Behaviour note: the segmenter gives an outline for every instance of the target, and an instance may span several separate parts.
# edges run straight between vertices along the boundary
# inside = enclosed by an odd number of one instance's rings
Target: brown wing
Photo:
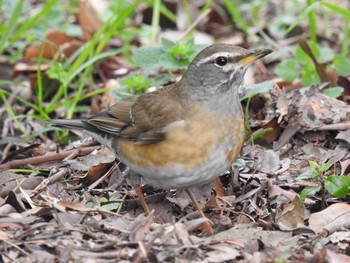
[[[89,118],[86,122],[107,133],[130,139],[141,144],[149,144],[158,142],[164,140],[166,131],[164,129],[167,125],[175,121],[183,119],[183,109],[179,101],[173,85],[156,91],[138,96],[133,97],[128,100],[119,102],[97,115]]]

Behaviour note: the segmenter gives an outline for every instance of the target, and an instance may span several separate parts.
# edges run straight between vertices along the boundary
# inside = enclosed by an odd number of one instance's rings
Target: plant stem
[[[160,0],[155,0],[153,6],[152,23],[152,28],[150,40],[150,45],[154,45],[155,44],[158,33],[159,27],[160,9],[160,4],[161,6]]]
[[[350,18],[346,18],[345,20],[344,31],[342,47],[342,54],[345,58],[347,56],[349,49],[349,28]]]
[[[308,16],[310,32],[310,37],[313,42],[317,43],[317,34],[316,17],[316,11],[317,10],[313,9],[309,12]],[[307,5],[308,7],[312,5],[315,1],[316,0],[307,0]]]

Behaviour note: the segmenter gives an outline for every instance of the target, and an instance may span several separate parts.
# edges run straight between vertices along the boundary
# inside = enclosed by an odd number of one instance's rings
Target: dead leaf
[[[345,88],[344,89],[344,91],[341,97],[341,100],[345,102],[348,101],[350,101],[350,80],[346,77],[342,76],[338,76],[337,82],[337,86]]]
[[[334,251],[327,249],[327,253],[325,259],[328,263],[349,263],[350,261],[350,257],[344,254],[338,253]]]
[[[88,185],[91,184],[95,182],[107,172],[112,166],[114,161],[110,163],[100,163],[96,165],[90,167],[86,176],[82,178],[81,177],[81,181],[84,185]]]
[[[345,251],[346,250],[350,243],[350,231],[346,230],[342,230],[344,231],[339,231],[335,232],[328,237],[331,243],[332,243],[341,249]]]
[[[291,247],[297,244],[297,239],[293,239],[292,232],[270,231],[266,231],[259,228],[253,228],[247,224],[239,224],[228,230],[216,234],[210,238],[212,242],[225,241],[229,241],[231,240],[237,243],[241,243],[242,247],[247,244],[253,239],[260,239],[264,244],[268,244],[271,247],[278,247],[282,250],[282,247]]]
[[[279,137],[282,131],[282,128],[278,122],[277,118],[273,118],[268,122],[261,127],[264,129],[272,128],[272,131],[270,132],[265,133],[263,136],[266,141],[271,144],[272,143]]]
[[[96,32],[100,29],[103,24],[103,23],[100,19],[97,12],[88,0],[80,0],[79,3],[79,23],[82,29],[83,33],[83,37],[85,41],[89,41]]]
[[[87,208],[82,204],[83,203],[64,201],[66,200],[57,200],[53,199],[52,205],[57,209],[62,212],[66,212],[71,210],[76,211],[85,212],[91,210]]]
[[[273,184],[271,180],[268,180],[268,194],[269,198],[282,195],[291,201],[294,200],[294,199],[297,194],[292,190],[289,191],[285,190],[278,186]],[[315,201],[311,200],[310,198],[306,198],[304,203],[309,205],[311,204],[315,204]]]
[[[207,255],[209,257],[205,258],[210,262],[216,262],[220,263],[221,262],[232,261],[242,254],[238,251],[238,249],[231,246],[227,244],[219,244],[209,247],[212,249],[214,249],[214,251],[208,252]]]
[[[52,65],[45,63],[41,63],[39,66],[37,63],[31,62],[18,62],[14,64],[13,71],[13,76],[16,77],[21,74],[26,74],[35,73],[39,70],[38,69],[41,71],[45,71],[48,70],[51,66]]]
[[[37,47],[29,47],[27,48],[24,56],[24,60],[27,61],[31,61],[36,58],[39,58],[41,55],[45,58],[49,59],[53,58],[57,51],[60,46],[66,43],[74,40],[74,37],[72,37],[59,30],[55,30],[48,33],[47,34],[44,42],[41,46]]]
[[[340,162],[341,168],[341,175],[344,175],[350,164],[350,158],[349,158],[345,160]]]
[[[266,150],[261,158],[261,159],[259,162],[259,168],[258,168],[261,172],[268,173],[274,172],[280,168],[280,159],[276,152],[272,150]]]
[[[306,89],[298,90],[293,92],[288,95],[290,100],[289,104],[288,113],[285,119],[288,121],[288,125],[284,130],[279,139],[274,146],[274,150],[277,150],[284,146],[297,132],[328,130],[346,130],[350,129],[350,105],[342,101],[329,97],[321,92],[323,86],[313,86]]]
[[[350,144],[350,130],[346,130],[346,131],[339,132],[339,133],[336,137],[336,139],[341,140],[343,140]]]
[[[113,162],[114,162],[115,158],[113,154],[112,153],[111,155],[109,151],[106,152],[102,151],[95,151],[90,154],[89,155],[80,157],[76,159],[66,160],[65,161],[69,166],[72,170],[81,171],[86,172],[84,171],[89,171],[93,166],[97,166],[100,164],[109,164]]]
[[[170,197],[166,197],[166,199],[170,201],[170,202],[179,206],[181,210],[182,211],[189,206],[190,202],[188,198],[184,198]]]
[[[60,46],[60,50],[57,51],[54,56],[56,59],[60,59],[62,54],[63,54],[65,58],[68,58],[76,52],[84,43],[84,42],[75,39],[71,41],[65,43]]]
[[[2,231],[0,231],[0,239],[1,241],[8,240],[13,238],[12,235],[9,234],[9,233]]]
[[[304,224],[304,205],[300,204],[299,199],[300,198],[296,195],[292,202],[284,205],[283,210],[279,208],[277,208],[276,213],[276,222],[280,227],[283,230],[292,230],[298,227],[299,225]]]
[[[153,211],[148,215],[146,216],[143,214],[141,214],[137,217],[136,217],[134,222],[129,226],[128,230],[130,231],[129,240],[138,242],[139,241],[144,241],[145,237],[150,230],[150,225],[154,222],[154,218]]]
[[[294,94],[292,100],[295,102],[291,104],[293,109],[288,109],[291,111],[296,111],[297,114],[294,114],[292,117],[302,130],[326,130],[325,126],[332,124],[338,124],[345,123],[350,121],[350,105],[347,104],[339,100],[330,97],[324,94],[320,90],[320,88],[315,86],[316,87],[311,87],[302,91],[296,91]],[[300,94],[296,94],[300,92]]]
[[[309,219],[309,224],[310,228],[314,230],[315,232],[320,233],[325,231],[329,234],[341,229],[350,229],[350,205],[345,203],[338,203],[332,205],[328,207],[324,210],[320,212],[312,214]]]

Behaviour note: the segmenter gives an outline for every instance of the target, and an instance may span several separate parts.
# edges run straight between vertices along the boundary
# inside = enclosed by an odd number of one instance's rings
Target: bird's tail
[[[92,137],[101,144],[109,148],[109,149],[113,149],[112,147],[113,139],[112,135],[100,130],[96,127],[86,122],[79,120],[69,120],[53,119],[48,122],[57,127],[65,128],[70,129],[77,129],[84,130],[84,132],[88,135]]]
[[[53,119],[48,121],[51,124],[55,126],[70,129],[86,129],[86,124],[80,120],[67,120],[57,119]]]

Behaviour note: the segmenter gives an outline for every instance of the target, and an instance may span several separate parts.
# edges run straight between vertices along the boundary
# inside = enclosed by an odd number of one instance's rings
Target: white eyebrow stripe
[[[199,66],[199,65],[207,63],[209,61],[213,60],[213,59],[218,57],[221,56],[226,57],[228,58],[232,56],[232,53],[228,52],[218,52],[214,54],[201,60],[196,63],[197,66]]]

